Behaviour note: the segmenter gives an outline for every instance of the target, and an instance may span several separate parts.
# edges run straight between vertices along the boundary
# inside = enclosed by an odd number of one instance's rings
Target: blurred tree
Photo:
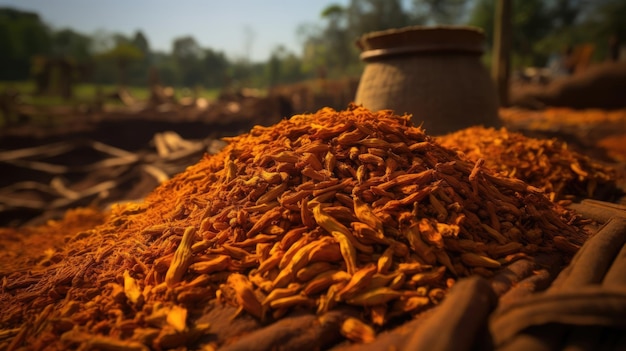
[[[551,4],[548,15],[553,16],[553,25],[554,29],[567,28],[575,24],[581,13],[585,8],[585,0],[551,0],[548,4]]]
[[[51,48],[51,44],[49,32],[49,28],[44,24],[36,13],[29,12],[8,8],[0,8],[0,46],[2,49],[2,54],[0,54],[0,79],[13,80],[27,79],[30,73],[31,58],[37,55],[49,55]]]
[[[358,57],[359,53],[354,42],[362,35],[370,32],[402,27],[419,24],[455,24],[463,21],[468,8],[473,2],[469,0],[415,0],[411,1],[393,0],[351,0],[346,7],[334,3],[322,11],[321,16],[325,21],[323,27],[300,27],[300,34],[305,36],[302,61],[304,66],[304,71],[317,70],[321,67],[332,77],[361,74],[362,65]]]
[[[118,70],[118,84],[121,89],[125,88],[128,83],[127,71],[128,67],[132,62],[139,61],[143,58],[143,54],[140,49],[139,49],[130,43],[124,40],[118,40],[117,45],[109,51],[105,52],[102,56],[104,58],[114,62]]]
[[[356,40],[362,35],[368,32],[400,27],[411,24],[411,18],[404,9],[400,0],[351,0],[347,7],[336,4],[331,4],[322,11],[321,16],[325,21],[325,27],[318,28],[312,27],[307,27],[308,37],[304,42],[303,63],[306,71],[315,72],[319,75],[335,77],[360,74],[362,66],[358,58],[359,52],[355,44]],[[305,27],[301,27],[301,34],[305,31]]]
[[[401,0],[351,0],[346,12],[348,20],[348,26],[352,42],[363,34],[374,31],[378,31],[393,28],[400,28],[414,23],[411,18],[410,14],[404,8]]]
[[[228,68],[227,77],[227,81],[224,88],[230,91],[237,91],[244,87],[248,86],[251,80],[252,72],[252,67],[248,61],[244,59],[239,59],[231,62]]]
[[[329,6],[322,11],[321,17],[327,20],[327,25],[322,35],[326,40],[326,52],[331,54],[327,56],[327,59],[323,66],[318,68],[325,72],[331,67],[341,71],[345,71],[354,55],[353,44],[350,39],[350,31],[348,27],[348,23],[346,9],[339,5],[334,4]]]
[[[178,66],[171,55],[167,53],[159,52],[153,52],[152,55],[153,60],[153,64],[156,68],[161,84],[169,86],[175,86],[180,84],[180,74]]]
[[[475,1],[469,0],[413,0],[411,10],[412,22],[416,24],[430,25],[443,24],[458,24],[467,21],[468,7]]]
[[[149,75],[149,71],[152,65],[152,55],[149,42],[147,38],[141,30],[136,30],[133,36],[129,43],[138,49],[142,54],[141,59],[130,62],[128,69],[128,79],[130,84],[135,85],[143,85],[150,81]]]
[[[544,64],[546,58],[537,56],[533,51],[533,45],[544,37],[550,32],[554,25],[554,17],[550,16],[546,2],[542,0],[526,0],[522,1],[513,1],[512,18],[513,33],[512,44],[512,68],[531,65],[540,65]],[[485,32],[487,43],[491,44],[493,41],[495,2],[491,0],[477,0],[469,23],[474,26],[481,27]]]
[[[597,0],[595,8],[587,12],[589,15],[584,20],[584,27],[593,37],[593,41],[596,45],[597,49],[596,59],[619,59],[619,50],[626,40],[626,0]]]
[[[320,25],[304,24],[298,27],[297,33],[302,43],[301,64],[301,69],[303,73],[310,77],[327,65],[327,49],[325,45],[325,37],[322,35],[323,29]]]
[[[525,0],[523,1],[513,1],[513,31],[514,35],[512,46],[513,64],[512,68],[516,69],[525,66],[545,66],[551,56],[557,53],[563,53],[569,48],[584,44],[591,44],[594,48],[594,56],[596,60],[603,60],[610,55],[609,47],[611,42],[615,43],[626,38],[626,0],[598,0],[594,1],[576,0]],[[487,37],[487,43],[491,43],[493,39],[493,24],[494,4],[493,0],[476,0],[469,23],[484,29]]]
[[[339,72],[344,70],[337,66],[339,62],[345,61],[345,54],[348,47],[346,42],[347,34],[347,29],[342,22],[345,9],[339,5],[330,5],[322,11],[321,16],[328,21],[326,28],[319,26],[301,26],[298,30],[300,35],[304,37],[304,41],[302,55],[302,60],[303,70],[312,75],[321,75],[326,76],[327,72],[330,76],[334,76]]]
[[[180,80],[181,84],[187,87],[192,87],[195,85],[200,83],[206,76],[203,63],[202,65],[203,50],[197,42],[191,35],[174,39],[172,46],[172,55],[174,60],[178,66],[179,71],[181,75]]]
[[[114,61],[104,54],[114,49],[116,45],[113,33],[103,30],[97,30],[90,35],[91,40],[90,51],[94,59],[94,68],[93,79],[95,83],[102,84],[117,84],[119,72]]]
[[[293,53],[287,50],[282,44],[274,48],[266,65],[266,72],[268,84],[271,87],[280,84],[293,83],[301,80],[305,78],[305,76],[302,70],[302,63],[299,57],[298,57]]]
[[[285,56],[283,57],[281,67],[282,65],[281,75],[283,83],[294,83],[302,80],[306,78],[306,74],[302,70],[302,62],[300,58],[292,52],[287,52]]]
[[[51,33],[52,50],[49,57],[33,61],[32,72],[38,87],[37,89],[40,94],[45,92],[54,93],[55,89],[60,90],[62,96],[68,98],[72,96],[72,87],[74,83],[90,81],[93,76],[94,67],[93,56],[90,50],[91,44],[91,38],[70,29],[62,29]],[[50,79],[56,77],[56,82],[50,82]],[[51,69],[58,72],[55,75],[50,71]]]
[[[268,79],[268,83],[270,88],[276,86],[280,81],[281,75],[282,61],[281,57],[285,50],[284,46],[277,46],[272,52],[269,59],[266,67]]]
[[[137,30],[139,31],[136,31],[131,41],[132,44],[141,51],[145,58],[149,58],[150,52],[151,52],[149,43],[147,38],[141,30]]]
[[[252,49],[254,34],[250,28],[244,28],[244,57],[233,61],[222,52],[200,46],[192,36],[174,39],[170,52],[153,52],[148,39],[141,30],[129,36],[101,31],[86,35],[68,29],[52,30],[45,25],[37,14],[0,7],[0,79],[25,79],[29,78],[32,57],[43,59],[52,55],[70,57],[75,61],[94,59],[97,63],[94,79],[100,83],[114,83],[117,70],[119,84],[146,85],[150,66],[155,66],[162,82],[169,85],[193,87],[201,85],[211,88],[222,87],[232,81],[238,86],[249,84],[261,85],[282,84],[315,77],[336,78],[359,75],[363,66],[358,57],[359,52],[355,44],[356,39],[369,32],[418,24],[426,25],[467,23],[481,27],[485,30],[488,45],[493,41],[494,0],[351,0],[329,5],[320,14],[321,22],[301,25],[298,30],[302,51],[296,54],[281,46],[275,47],[266,63],[252,64],[249,59]],[[601,60],[615,55],[616,50],[626,37],[626,0],[513,0],[513,68],[530,65],[544,66],[550,55],[572,45],[591,43],[595,46],[595,60]]]
[[[92,44],[91,38],[87,36],[74,31],[70,29],[63,29],[52,33],[52,55],[59,57],[71,58],[76,61],[86,61],[91,59],[92,55],[90,48]]]
[[[192,36],[185,36],[183,37],[177,38],[173,41],[172,48],[172,55],[177,58],[184,59],[191,59],[189,58],[198,59],[202,56],[202,49],[197,42]]]
[[[203,52],[202,64],[204,68],[205,75],[201,82],[209,88],[216,88],[224,86],[226,83],[226,77],[229,64],[228,60],[223,52],[215,51],[211,49],[205,49]]]

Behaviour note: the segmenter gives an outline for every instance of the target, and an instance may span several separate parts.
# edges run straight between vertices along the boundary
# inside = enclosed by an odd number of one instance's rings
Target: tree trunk
[[[500,106],[508,106],[510,60],[510,48],[512,28],[511,19],[511,0],[497,0],[496,7],[492,64],[492,78],[497,89],[499,98]]]

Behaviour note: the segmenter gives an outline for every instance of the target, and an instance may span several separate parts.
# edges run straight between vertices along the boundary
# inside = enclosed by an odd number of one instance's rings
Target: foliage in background
[[[0,46],[2,53],[0,56],[0,80],[10,80],[23,79],[29,76],[31,58],[37,55],[44,55],[50,53],[52,44],[49,29],[41,20],[37,14],[10,9],[0,9]]]
[[[511,0],[513,5],[513,33],[512,44],[513,70],[527,66],[535,66],[542,67],[546,65],[551,55],[565,53],[567,49],[580,45],[589,44],[594,47],[594,61],[601,61],[608,58],[608,44],[611,37],[620,38],[623,43],[626,38],[626,0]],[[468,24],[484,28],[488,44],[493,42],[495,0],[476,0]]]
[[[204,48],[191,36],[175,38],[170,52],[158,52],[151,49],[149,39],[140,30],[129,36],[101,31],[89,35],[66,28],[58,29],[50,28],[37,14],[8,8],[0,8],[0,80],[24,80],[32,78],[43,66],[44,59],[64,59],[81,68],[73,77],[75,83],[87,82],[99,84],[141,86],[157,80],[166,85],[181,87],[213,89],[248,87],[264,88],[315,78],[328,78],[357,77],[363,68],[355,42],[360,36],[368,32],[413,25],[469,24],[483,28],[487,36],[488,50],[493,38],[494,6],[497,0],[350,0],[346,6],[333,4],[324,9],[317,24],[302,24],[298,31],[302,47],[300,52],[293,52],[282,46],[275,47],[266,62],[251,62],[246,58],[232,58],[213,48]],[[594,46],[594,60],[604,60],[609,56],[609,40],[626,39],[626,0],[511,0],[513,4],[513,67],[545,66],[550,56],[571,46],[590,43]]]

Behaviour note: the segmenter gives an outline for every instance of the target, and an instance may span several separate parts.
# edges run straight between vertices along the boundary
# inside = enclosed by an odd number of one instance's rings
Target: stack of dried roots
[[[501,172],[506,176],[518,178],[545,191],[554,202],[568,198],[583,198],[594,197],[605,200],[607,196],[616,193],[617,171],[609,166],[604,165],[568,148],[567,144],[556,139],[538,139],[527,137],[522,134],[508,131],[504,128],[499,129],[479,127],[471,127],[444,136],[438,137],[437,141],[446,147],[458,150],[471,160],[476,161],[483,159],[487,168]]]
[[[343,112],[325,108],[313,115],[298,115],[270,127],[254,127],[250,133],[228,139],[229,143],[218,155],[209,156],[154,191],[142,204],[118,205],[104,224],[68,237],[65,244],[46,265],[1,268],[0,344],[10,349],[25,345],[55,349],[71,348],[137,350],[204,344],[212,328],[201,319],[216,303],[231,304],[263,323],[270,323],[297,309],[320,313],[342,306],[357,306],[379,330],[391,319],[413,315],[439,302],[457,278],[475,274],[487,277],[514,260],[544,252],[570,257],[587,238],[578,217],[552,203],[541,191],[521,181],[496,175],[478,163],[466,162],[410,124],[409,116],[397,116],[388,111],[373,112],[353,106]],[[355,330],[371,330],[351,318],[344,323],[343,334],[360,340],[372,340]]]

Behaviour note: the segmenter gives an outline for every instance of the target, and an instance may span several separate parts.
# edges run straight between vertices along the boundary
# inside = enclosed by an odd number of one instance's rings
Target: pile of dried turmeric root
[[[558,253],[568,259],[588,237],[581,218],[551,201],[541,189],[491,171],[482,159],[475,162],[460,158],[455,151],[442,146],[411,123],[410,116],[398,116],[389,111],[373,112],[353,105],[343,112],[325,108],[314,114],[295,116],[270,127],[254,127],[249,133],[228,139],[229,144],[218,154],[207,157],[152,192],[143,203],[116,205],[101,225],[78,232],[62,233],[63,242],[30,260],[28,267],[21,262],[7,262],[0,271],[3,283],[0,292],[0,348],[95,349],[138,350],[175,348],[181,346],[216,347],[210,326],[201,318],[212,306],[209,301],[236,306],[242,314],[252,315],[261,323],[272,323],[296,309],[322,314],[344,305],[363,309],[363,318],[347,320],[342,331],[346,337],[364,341],[372,337],[354,336],[352,330],[383,330],[389,321],[414,315],[438,303],[458,278],[474,275],[489,277],[512,261],[541,253]]]
[[[597,198],[604,199],[608,193],[617,191],[616,181],[618,176],[615,169],[570,149],[566,143],[556,139],[538,139],[527,137],[520,133],[511,132],[504,128],[499,129],[480,127],[476,126],[468,128],[436,138],[443,146],[458,150],[463,156],[475,161],[484,158],[486,167],[496,171],[502,172],[505,176],[518,178],[545,191],[552,201],[557,201],[575,198]]]

